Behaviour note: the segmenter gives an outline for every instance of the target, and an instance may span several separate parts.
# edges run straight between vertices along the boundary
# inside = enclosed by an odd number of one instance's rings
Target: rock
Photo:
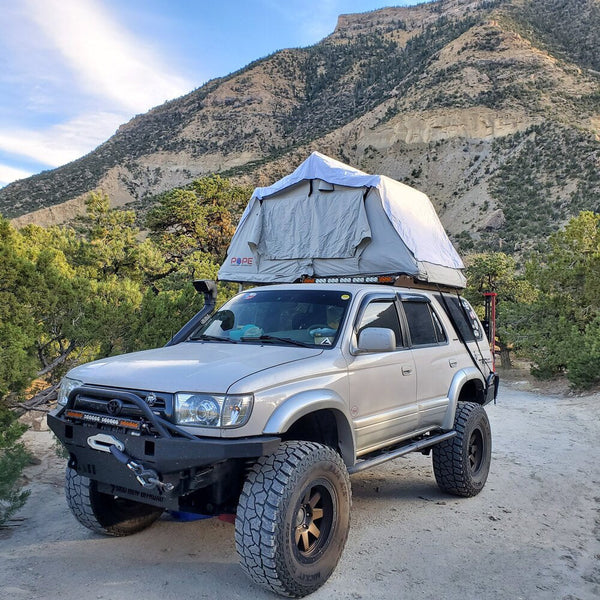
[[[490,214],[480,229],[484,231],[493,231],[501,229],[504,225],[506,221],[506,217],[501,209],[497,209]]]

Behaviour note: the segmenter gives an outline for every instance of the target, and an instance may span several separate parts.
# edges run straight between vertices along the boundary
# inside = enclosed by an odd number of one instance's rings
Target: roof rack
[[[301,283],[345,283],[368,284],[379,284],[435,291],[449,292],[454,293],[460,292],[462,288],[454,287],[421,281],[405,274],[388,274],[384,275],[336,276],[319,277],[311,276],[304,276],[298,281]]]

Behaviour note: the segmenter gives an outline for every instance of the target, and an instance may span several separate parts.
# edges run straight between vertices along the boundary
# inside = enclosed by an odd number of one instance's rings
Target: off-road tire
[[[315,442],[292,441],[282,443],[274,454],[259,459],[252,468],[243,487],[236,516],[235,529],[236,546],[242,568],[255,583],[279,594],[291,597],[302,597],[313,592],[325,582],[336,567],[347,539],[350,519],[351,491],[348,473],[341,458],[332,448]]]
[[[111,536],[126,536],[140,531],[148,527],[158,519],[164,510],[160,508],[99,492],[95,481],[79,474],[73,469],[67,466],[65,481],[65,490],[67,502],[75,518],[83,525],[94,532]]]
[[[471,402],[459,402],[456,411],[454,427],[457,433],[455,437],[435,445],[432,452],[433,469],[438,486],[444,491],[458,496],[469,497],[477,495],[483,488],[486,482],[490,468],[492,440],[490,424],[485,410],[481,405]]]

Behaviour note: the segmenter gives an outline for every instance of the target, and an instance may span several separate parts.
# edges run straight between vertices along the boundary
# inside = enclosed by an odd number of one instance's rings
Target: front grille
[[[142,410],[131,401],[115,398],[105,397],[105,394],[99,395],[94,394],[94,388],[86,389],[85,394],[77,394],[72,409],[84,412],[90,412],[99,415],[106,415],[112,417],[125,417],[135,419],[139,419],[142,415]],[[120,389],[114,392],[125,392],[135,394],[148,404],[147,398],[152,394],[155,397],[150,408],[154,413],[162,417],[167,417],[171,415],[173,404],[173,395],[160,392],[155,392],[138,390]],[[103,388],[103,392],[110,391],[110,388]]]

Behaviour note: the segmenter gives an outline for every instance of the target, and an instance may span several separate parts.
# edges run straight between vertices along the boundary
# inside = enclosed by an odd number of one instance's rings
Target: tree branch
[[[71,342],[65,351],[59,356],[49,364],[45,365],[43,369],[37,372],[37,377],[41,377],[45,375],[64,362],[75,348],[76,346],[75,342]]]

